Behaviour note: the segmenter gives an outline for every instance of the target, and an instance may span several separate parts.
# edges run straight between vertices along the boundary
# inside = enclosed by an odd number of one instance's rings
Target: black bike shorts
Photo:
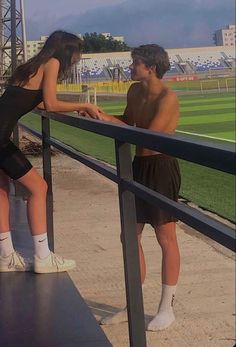
[[[22,152],[21,152],[19,148],[14,145],[10,140],[6,146],[0,147],[0,169],[4,171],[5,174],[14,180],[16,180],[22,177],[32,169],[32,165],[31,164]]]

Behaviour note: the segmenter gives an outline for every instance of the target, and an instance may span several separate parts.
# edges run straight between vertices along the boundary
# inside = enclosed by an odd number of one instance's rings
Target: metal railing
[[[213,145],[206,142],[191,140],[179,136],[162,134],[147,130],[128,126],[121,126],[95,120],[42,111],[34,111],[42,117],[42,133],[20,123],[25,130],[42,139],[43,151],[43,167],[44,177],[48,184],[47,207],[47,217],[50,246],[54,249],[53,222],[53,198],[51,164],[51,145],[72,158],[75,159],[118,184],[121,230],[123,237],[123,249],[129,330],[130,347],[146,347],[146,341],[143,302],[139,266],[138,247],[136,231],[136,216],[134,194],[148,202],[166,210],[180,220],[231,250],[235,250],[235,235],[234,230],[222,223],[215,220],[199,211],[180,202],[175,202],[152,190],[134,181],[132,174],[132,160],[130,144],[134,144],[157,151],[195,163],[235,175],[235,153],[233,149],[219,145]],[[50,136],[50,119],[74,127],[93,132],[114,139],[117,169],[116,170],[107,165],[89,157]]]

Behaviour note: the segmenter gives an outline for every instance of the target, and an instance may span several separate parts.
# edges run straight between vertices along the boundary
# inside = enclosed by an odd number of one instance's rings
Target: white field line
[[[195,133],[191,132],[182,131],[178,130],[176,130],[176,132],[185,134],[197,136],[202,137],[214,139],[218,140],[225,141],[232,143],[235,143],[236,141],[227,139],[220,138],[218,137],[210,136],[202,134]]]

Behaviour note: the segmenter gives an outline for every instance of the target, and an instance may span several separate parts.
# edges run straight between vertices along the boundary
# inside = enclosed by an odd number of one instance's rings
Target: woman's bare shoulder
[[[46,67],[50,66],[53,67],[53,66],[58,67],[60,64],[59,60],[56,58],[52,57],[43,65]]]

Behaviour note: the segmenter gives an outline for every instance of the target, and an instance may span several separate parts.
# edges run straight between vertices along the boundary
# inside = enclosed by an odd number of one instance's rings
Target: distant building
[[[215,33],[215,44],[218,46],[235,46],[236,36],[236,25],[227,25],[226,28],[218,30]]]
[[[40,50],[43,46],[48,36],[41,36],[40,39],[41,40],[27,41],[27,59],[29,59],[36,55]],[[120,42],[124,42],[124,37],[122,36],[112,36],[111,33],[103,33],[101,34],[107,38],[111,37],[115,40],[119,41]],[[82,38],[82,35],[78,33],[77,36],[81,38]]]
[[[112,38],[115,40],[119,41],[120,42],[124,42],[124,36],[112,36],[111,33],[101,33],[101,35],[103,35],[106,39],[107,37],[107,39],[111,37]]]
[[[43,46],[47,38],[47,36],[41,36],[40,39],[41,40],[27,41],[27,59],[29,59],[36,55],[41,49]]]
[[[48,37],[49,36],[40,36],[40,39],[38,40],[30,40],[26,41],[27,56],[27,60],[28,60],[36,55],[42,48],[44,44]],[[111,37],[114,39],[120,42],[124,42],[124,37],[122,36],[112,36],[111,33],[101,33],[107,38]],[[7,56],[5,58],[5,62],[8,66],[10,63],[10,58],[11,57]],[[76,35],[82,39],[82,35],[78,33]],[[21,63],[21,60],[18,61]]]

